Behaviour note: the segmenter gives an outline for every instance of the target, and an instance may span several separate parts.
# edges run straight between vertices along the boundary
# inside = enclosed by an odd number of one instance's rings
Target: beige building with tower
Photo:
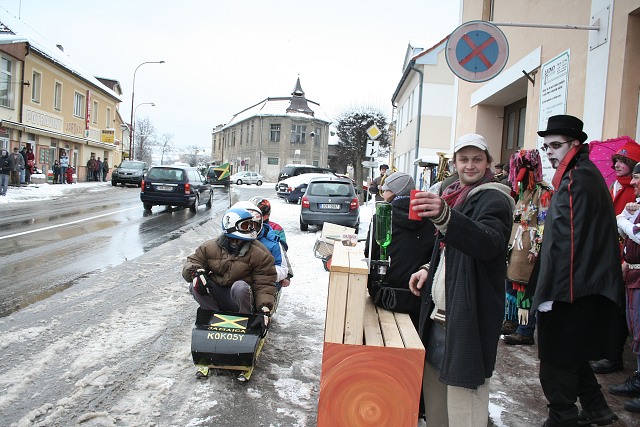
[[[307,99],[298,78],[291,96],[267,98],[252,106],[234,115],[227,125],[220,125],[215,128],[212,135],[212,160],[217,163],[230,163],[233,172],[244,171],[255,171],[263,175],[265,181],[276,181],[281,170],[287,164],[306,164],[327,167],[329,128],[331,120],[322,110],[320,104]]]
[[[61,46],[55,46],[10,14],[0,11],[0,142],[3,148],[25,147],[33,149],[36,166],[44,171],[51,169],[55,159],[59,158],[62,150],[66,151],[79,179],[86,180],[86,164],[91,155],[107,160],[111,168],[122,160],[122,120],[118,112],[121,92],[119,82],[107,79],[99,79],[91,75],[64,53]]]

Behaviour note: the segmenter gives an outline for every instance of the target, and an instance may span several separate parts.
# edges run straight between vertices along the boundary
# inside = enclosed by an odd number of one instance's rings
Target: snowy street
[[[320,232],[300,232],[298,222],[299,205],[286,203],[275,197],[274,184],[266,183],[261,187],[232,187],[232,191],[245,200],[257,194],[269,197],[272,207],[271,219],[286,229],[290,258],[295,274],[290,287],[285,288],[267,341],[250,382],[239,384],[233,371],[197,381],[190,351],[191,332],[197,306],[180,274],[185,259],[201,242],[220,234],[219,216],[186,232],[182,235],[118,266],[80,280],[76,285],[0,319],[0,426],[285,426],[312,427],[316,425],[327,289],[329,274],[313,253],[313,246]],[[540,425],[546,417],[545,401],[537,377],[537,346],[510,347],[501,342],[496,372],[491,381],[490,417],[492,425],[513,427]],[[622,409],[622,399],[606,394],[607,399],[621,419],[617,426],[637,425],[633,415]],[[626,359],[626,371],[599,377],[604,384],[620,382],[631,373],[631,360]],[[361,237],[368,226],[370,207],[361,207]],[[14,200],[17,210],[26,205]],[[43,188],[41,199],[49,197]]]

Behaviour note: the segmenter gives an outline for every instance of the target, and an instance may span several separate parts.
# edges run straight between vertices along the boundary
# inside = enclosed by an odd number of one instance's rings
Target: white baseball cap
[[[454,153],[456,153],[461,149],[465,147],[472,146],[484,150],[488,151],[488,146],[483,136],[476,134],[465,134],[456,140],[454,147]]]

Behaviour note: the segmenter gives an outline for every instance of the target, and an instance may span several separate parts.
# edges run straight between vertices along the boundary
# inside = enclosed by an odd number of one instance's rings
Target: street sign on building
[[[461,25],[452,32],[447,41],[445,49],[445,56],[449,67],[454,74],[464,80],[471,82],[483,82],[491,79],[499,74],[507,63],[509,50],[506,36],[497,26],[485,21],[470,21]]]

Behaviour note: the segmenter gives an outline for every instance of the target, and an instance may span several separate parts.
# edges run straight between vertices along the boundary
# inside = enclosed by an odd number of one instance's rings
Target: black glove
[[[193,289],[200,295],[207,295],[207,290],[206,286],[207,284],[207,279],[205,275],[206,271],[203,269],[198,269],[191,272]]]

